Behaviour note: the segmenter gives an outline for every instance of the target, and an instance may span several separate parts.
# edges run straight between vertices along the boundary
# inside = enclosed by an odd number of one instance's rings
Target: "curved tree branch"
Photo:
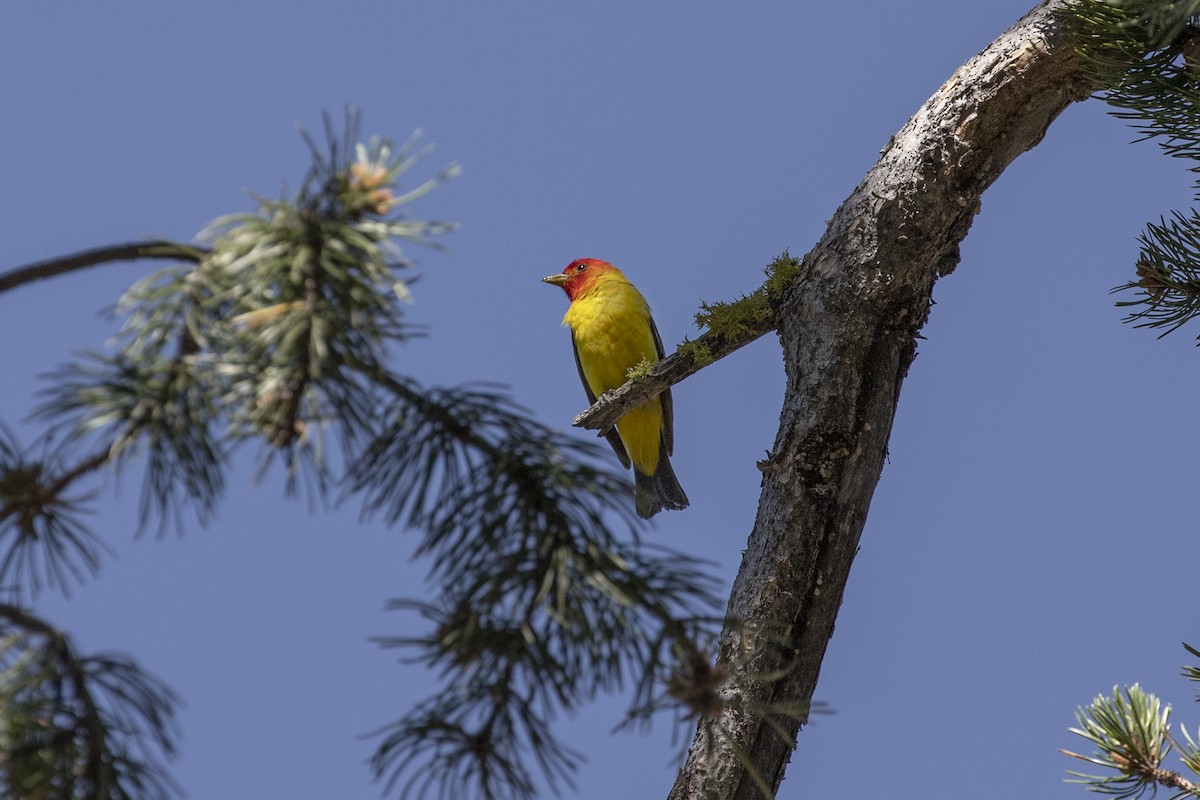
[[[68,256],[50,259],[25,266],[0,275],[0,293],[37,280],[52,277],[103,263],[141,259],[171,259],[194,262],[199,262],[207,252],[204,248],[163,240],[144,241],[91,249]]]
[[[670,795],[671,800],[761,800],[763,793],[755,778],[777,791],[793,748],[766,714],[739,710],[808,707],[886,451],[902,381],[915,355],[917,335],[927,318],[934,281],[956,268],[960,244],[978,210],[982,193],[1018,155],[1036,145],[1057,115],[1070,103],[1084,99],[1092,90],[1075,61],[1069,33],[1055,12],[1069,0],[1042,2],[948,80],[891,140],[870,172],[838,210],[775,311],[788,383],[774,450],[763,467],[763,487],[755,523],[731,596],[727,614],[740,623],[724,633],[721,657],[734,672],[717,725],[727,734],[711,745],[701,730]],[[794,736],[804,719],[787,721],[782,728]]]

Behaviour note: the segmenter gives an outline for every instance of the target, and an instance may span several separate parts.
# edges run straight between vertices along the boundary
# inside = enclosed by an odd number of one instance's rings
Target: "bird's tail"
[[[635,483],[635,507],[639,516],[648,519],[663,509],[677,510],[684,509],[690,504],[672,468],[664,443],[660,443],[660,451],[657,469],[653,475],[646,474],[634,467]]]

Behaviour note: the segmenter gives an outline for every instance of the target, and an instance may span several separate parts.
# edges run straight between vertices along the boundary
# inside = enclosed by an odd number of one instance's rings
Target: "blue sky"
[[[410,318],[429,325],[430,337],[403,348],[401,367],[427,384],[500,380],[544,422],[565,428],[584,404],[561,319],[566,299],[537,280],[583,255],[614,261],[646,294],[666,343],[690,335],[698,301],[733,298],[759,284],[761,266],[786,248],[803,255],[895,131],[955,69],[1030,8],[1028,0],[891,4],[699,3],[221,2],[185,6],[148,2],[7,4],[0,13],[0,270],[98,245],[156,236],[189,241],[210,219],[297,185],[308,163],[295,123],[318,132],[322,112],[361,107],[365,131],[403,140],[418,127],[435,146],[417,176],[457,160],[464,174],[417,204],[416,215],[460,221],[446,254],[411,249],[421,273]],[[1192,330],[1163,339],[1123,324],[1108,289],[1130,278],[1140,225],[1192,201],[1188,175],[1092,103],[1071,108],[988,192],[955,272],[938,283],[930,322],[902,394],[891,446],[816,695],[836,711],[806,728],[779,797],[1002,797],[1083,798],[1082,788],[1063,784],[1074,709],[1115,684],[1140,681],[1196,724],[1180,640],[1200,644],[1194,624],[1198,437],[1190,412],[1200,388]],[[405,631],[411,620],[382,610],[387,598],[421,593],[423,570],[404,531],[360,522],[355,508],[311,512],[241,462],[213,525],[135,542],[137,486],[108,479],[93,518],[118,555],[67,600],[46,593],[35,607],[89,650],[127,651],[180,692],[184,735],[175,773],[192,798],[375,798],[364,762],[374,745],[361,735],[396,718],[432,688],[432,679],[366,640]],[[693,503],[690,511],[660,515],[651,537],[713,560],[728,584],[753,520],[759,482],[755,462],[772,445],[784,383],[778,343],[768,336],[676,387],[676,470]],[[33,407],[37,375],[113,332],[98,314],[145,268],[129,264],[46,282],[0,296],[0,331],[6,367],[0,419],[15,425]],[[562,730],[587,757],[576,798],[665,797],[675,769],[671,732],[610,736],[624,703],[616,698],[563,721]]]

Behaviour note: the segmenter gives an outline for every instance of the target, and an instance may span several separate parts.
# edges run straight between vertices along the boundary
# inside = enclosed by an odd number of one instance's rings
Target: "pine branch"
[[[108,448],[90,455],[71,467],[63,466],[63,453],[48,450],[39,455],[21,448],[10,432],[0,427],[0,546],[0,588],[3,594],[16,598],[37,593],[44,583],[68,593],[72,583],[79,583],[98,570],[104,545],[80,519],[87,496],[71,497],[65,494],[74,482],[107,463],[110,453]]]
[[[53,277],[104,263],[145,259],[190,261],[196,263],[203,259],[207,251],[203,248],[162,240],[145,241],[95,248],[68,256],[50,259],[22,267],[0,275],[0,293],[37,280]]]
[[[402,646],[447,678],[443,690],[387,728],[373,762],[378,777],[426,790],[466,787],[485,796],[528,796],[538,769],[554,784],[567,784],[579,756],[554,738],[550,720],[601,692],[634,684],[630,724],[673,711],[679,720],[712,719],[722,707],[726,669],[711,664],[717,626],[716,599],[706,566],[685,555],[641,544],[627,478],[601,466],[599,447],[548,429],[494,389],[428,389],[383,367],[388,344],[413,338],[398,302],[408,296],[398,241],[430,244],[429,237],[452,229],[447,223],[402,219],[393,210],[454,174],[455,167],[400,195],[393,187],[418,154],[377,140],[351,148],[357,120],[351,115],[341,139],[328,128],[324,150],[309,138],[314,164],[298,195],[287,200],[261,200],[257,212],[218,219],[205,233],[212,249],[186,249],[191,268],[169,267],[139,281],[121,300],[117,350],[59,370],[40,412],[79,450],[86,433],[97,441],[74,467],[62,467],[63,450],[38,460],[0,440],[0,520],[13,535],[0,575],[44,557],[50,576],[79,562],[94,571],[94,554],[80,545],[72,560],[65,544],[86,541],[88,529],[68,527],[71,504],[61,493],[106,462],[121,470],[137,455],[146,455],[142,518],[162,520],[189,502],[205,517],[221,490],[226,444],[214,431],[231,429],[234,440],[257,439],[294,474],[306,468],[315,479],[315,496],[325,499],[334,483],[321,450],[325,428],[339,432],[347,495],[361,492],[365,510],[419,530],[439,588],[430,600],[397,600],[392,606],[418,611],[433,627],[428,636],[380,640],[384,646]],[[697,320],[710,331],[681,350],[696,365],[707,363],[771,329],[773,313],[799,269],[785,253],[761,288],[736,303],[708,303]],[[150,257],[150,252],[132,246],[98,250],[14,272],[13,285],[111,259]],[[74,727],[51,734],[57,769],[72,770],[94,782],[104,779],[84,747]],[[100,672],[72,673],[61,659],[43,672],[99,681]],[[79,717],[93,720],[106,710],[81,693]]]
[[[1086,785],[1090,790],[1120,798],[1136,798],[1148,793],[1153,796],[1157,786],[1177,791],[1173,797],[1189,796],[1200,797],[1200,786],[1184,777],[1180,772],[1164,769],[1148,769],[1136,770],[1121,762],[1120,756],[1111,754],[1106,758],[1089,757],[1060,747],[1059,752],[1066,756],[1099,766],[1113,768],[1121,771],[1119,776],[1093,776],[1071,771],[1073,778],[1069,781]]]
[[[1111,697],[1099,696],[1088,707],[1078,709],[1076,716],[1079,726],[1068,730],[1096,745],[1097,752],[1090,757],[1060,748],[1062,754],[1114,771],[1115,775],[1096,776],[1073,772],[1071,782],[1081,783],[1091,790],[1119,798],[1139,798],[1148,793],[1153,794],[1159,786],[1177,790],[1176,798],[1185,795],[1200,797],[1200,787],[1177,772],[1163,768],[1163,761],[1172,748],[1169,720],[1171,708],[1135,684],[1122,691],[1115,686]]]
[[[399,308],[408,291],[394,273],[408,265],[396,242],[420,242],[454,227],[446,223],[401,218],[395,209],[455,174],[453,165],[412,191],[396,198],[395,182],[416,160],[408,145],[395,152],[383,139],[355,147],[357,116],[349,114],[345,140],[331,134],[325,153],[312,142],[314,164],[299,193],[290,200],[261,201],[258,213],[220,218],[205,230],[213,248],[187,250],[199,258],[194,269],[167,268],[141,280],[122,298],[117,310],[125,315],[116,355],[98,355],[56,371],[39,413],[75,438],[90,432],[111,450],[118,469],[142,453],[147,457],[140,512],[143,524],[181,522],[180,510],[191,505],[205,523],[220,496],[228,440],[260,439],[264,444],[263,469],[277,456],[287,469],[289,490],[303,473],[319,498],[328,494],[332,482],[324,456],[324,429],[332,425],[346,442],[353,439],[371,416],[377,390],[347,369],[347,363],[381,361],[385,342],[410,338]],[[107,248],[62,261],[72,263],[150,254],[150,248]],[[228,425],[233,435],[220,441],[215,431]]]
[[[1119,3],[1085,0],[1066,6],[1061,13],[1075,28],[1077,56],[1115,116],[1126,121],[1145,140],[1153,141],[1170,157],[1183,159],[1192,173],[1200,173],[1200,31],[1194,17],[1200,6],[1196,1],[1163,3],[1152,0],[1129,0]],[[1156,223],[1149,223],[1139,238],[1140,252],[1135,265],[1136,278],[1113,290],[1136,292],[1133,300],[1122,300],[1116,305],[1132,309],[1124,320],[1140,327],[1164,328],[1164,336],[1200,315],[1200,218],[1194,210],[1188,213],[1174,211]]]
[[[11,797],[86,797],[98,800],[163,800],[180,793],[165,770],[164,760],[174,755],[174,697],[168,688],[124,659],[108,656],[80,657],[64,634],[20,607],[0,603],[0,700],[5,712],[0,724],[0,783]]]
[[[1182,675],[1192,682],[1200,684],[1200,665],[1187,665],[1183,667]],[[1200,660],[1200,651],[1185,643],[1181,645],[1194,657]],[[1197,701],[1200,702],[1200,690],[1197,690]]]
[[[409,297],[407,285],[398,275],[411,265],[398,246],[403,241],[431,245],[430,237],[454,230],[451,223],[403,218],[395,208],[458,174],[454,164],[413,190],[396,197],[397,180],[417,161],[410,142],[397,150],[380,138],[356,147],[357,117],[350,113],[340,139],[326,118],[327,140],[324,149],[306,135],[314,164],[297,196],[285,201],[261,200],[258,213],[229,216],[212,223],[205,235],[214,245],[205,270],[211,297],[205,308],[219,320],[212,333],[227,391],[224,404],[239,438],[259,437],[266,444],[263,468],[276,456],[285,464],[290,491],[303,470],[318,497],[326,494],[332,480],[324,453],[324,430],[333,428],[347,447],[373,419],[378,389],[368,377],[385,358],[385,343],[404,341],[417,334],[403,320],[402,302]]]
[[[684,654],[698,652],[714,637],[716,599],[704,566],[682,554],[638,544],[627,479],[592,464],[600,448],[553,431],[531,420],[500,393],[473,388],[423,389],[410,380],[379,373],[370,379],[393,393],[393,404],[380,418],[376,438],[354,457],[346,492],[364,495],[365,510],[418,529],[423,535],[417,552],[429,556],[438,587],[434,600],[395,600],[390,607],[418,612],[433,628],[429,636],[380,638],[383,646],[407,648],[412,659],[445,677],[440,692],[379,732],[383,739],[372,761],[377,777],[418,796],[437,791],[481,797],[530,798],[535,765],[552,786],[568,785],[579,756],[556,739],[549,720],[604,691],[616,690],[631,679],[639,684],[631,717],[644,721],[656,711],[680,706],[660,703],[655,691],[669,682]],[[617,539],[606,516],[630,525],[634,541]],[[688,693],[679,677],[677,693]]]

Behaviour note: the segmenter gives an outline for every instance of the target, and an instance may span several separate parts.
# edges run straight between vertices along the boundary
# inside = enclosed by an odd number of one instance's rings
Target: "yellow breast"
[[[593,395],[597,396],[626,382],[629,370],[644,359],[657,360],[657,353],[651,328],[649,307],[642,295],[617,270],[601,275],[590,291],[573,301],[562,321],[571,328],[583,377]],[[660,401],[656,398],[624,415],[618,422],[617,429],[632,461],[644,473],[652,475],[657,467],[663,418]]]

